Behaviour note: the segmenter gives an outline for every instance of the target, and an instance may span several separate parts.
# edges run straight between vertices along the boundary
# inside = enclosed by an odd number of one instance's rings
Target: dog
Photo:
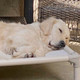
[[[50,51],[55,50],[56,50],[66,47],[64,46],[69,44],[70,34],[69,30],[65,23],[65,22],[60,19],[57,19],[53,17],[51,17],[47,19],[42,22],[35,22],[31,24],[24,25],[20,23],[8,23],[1,21],[0,24],[0,51],[1,51],[5,54],[11,55],[13,59],[14,58],[22,58],[35,57],[39,57],[46,56],[44,55]]]

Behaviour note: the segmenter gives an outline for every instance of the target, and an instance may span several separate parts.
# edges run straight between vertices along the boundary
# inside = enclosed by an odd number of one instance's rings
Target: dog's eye
[[[62,33],[62,30],[59,28],[60,33]]]

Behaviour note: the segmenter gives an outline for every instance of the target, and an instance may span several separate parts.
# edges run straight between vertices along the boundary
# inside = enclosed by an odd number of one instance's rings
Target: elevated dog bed
[[[74,80],[80,80],[80,75],[79,77],[80,71],[80,62],[79,64],[80,59],[80,55],[71,49],[67,46],[64,48],[65,49],[50,52],[48,53],[43,57],[30,58],[26,58],[22,59],[24,58],[20,59],[12,59],[11,56],[7,55],[6,55],[2,53],[0,55],[1,59],[2,57],[4,58],[0,60],[0,66],[11,66],[20,65],[24,65],[39,64],[47,63],[60,62],[69,62],[73,64],[74,70]]]

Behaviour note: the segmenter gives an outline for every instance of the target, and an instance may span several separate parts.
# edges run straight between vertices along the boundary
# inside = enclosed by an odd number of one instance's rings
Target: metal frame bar
[[[63,49],[66,50],[69,54],[69,62],[73,64],[74,70],[74,80],[80,80],[80,55],[76,52],[71,49],[67,46],[65,46],[67,47]]]

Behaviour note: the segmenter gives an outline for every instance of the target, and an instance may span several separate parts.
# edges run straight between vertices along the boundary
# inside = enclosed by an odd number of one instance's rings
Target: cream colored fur
[[[32,55],[33,54],[38,57],[43,56],[48,52],[52,50],[53,49],[49,48],[49,42],[51,42],[51,44],[56,45],[57,45],[60,40],[64,40],[66,44],[68,44],[69,38],[70,37],[69,34],[69,30],[65,23],[65,22],[62,21],[62,20],[54,18],[55,17],[51,17],[49,18],[46,20],[45,20],[41,23],[37,22],[30,24],[25,25],[18,23],[10,23],[0,22],[0,51],[4,52],[4,54],[8,54],[12,56],[12,58],[18,58],[25,57],[26,54],[27,57],[31,57]],[[61,33],[60,34],[59,28],[61,28],[63,32]]]

